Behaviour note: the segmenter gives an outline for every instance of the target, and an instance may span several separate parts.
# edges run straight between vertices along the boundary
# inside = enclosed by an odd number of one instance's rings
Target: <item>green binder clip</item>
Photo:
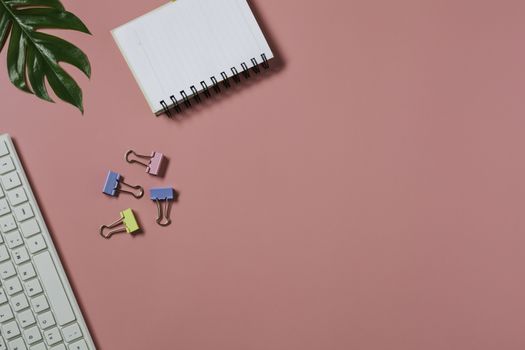
[[[122,233],[127,233],[131,234],[135,233],[140,230],[140,227],[131,208],[120,212],[121,218],[113,223],[109,225],[102,225],[99,232],[101,236],[107,239],[111,238],[113,234]],[[110,230],[106,232],[106,230]]]

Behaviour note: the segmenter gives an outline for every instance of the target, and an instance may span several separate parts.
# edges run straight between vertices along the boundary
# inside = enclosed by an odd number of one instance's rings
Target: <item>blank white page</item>
[[[161,101],[172,107],[171,95],[180,103],[183,99],[182,91],[190,98],[193,94],[191,89],[193,85],[199,93],[203,90],[202,81],[209,87],[213,86],[212,76],[219,82],[223,80],[221,73],[224,72],[229,77],[233,76],[232,67],[240,73],[244,70],[240,65],[244,62],[248,68],[253,67],[253,58],[259,64],[263,63],[262,54],[269,60],[273,58],[273,54],[246,0],[176,0],[131,21],[113,30],[112,34],[150,106],[154,114],[163,112]]]

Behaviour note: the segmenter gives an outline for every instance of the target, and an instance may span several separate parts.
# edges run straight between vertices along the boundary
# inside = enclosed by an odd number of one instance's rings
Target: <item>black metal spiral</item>
[[[164,113],[170,118],[172,115],[171,111],[174,110],[178,113],[182,113],[182,108],[180,102],[182,102],[186,108],[190,108],[192,104],[190,99],[193,98],[197,104],[202,101],[200,94],[202,94],[208,99],[212,96],[210,88],[217,94],[222,91],[219,82],[215,76],[210,77],[212,84],[210,87],[204,80],[200,82],[202,88],[200,93],[194,85],[190,86],[191,96],[189,96],[184,90],[180,91],[181,98],[177,99],[174,94],[170,96],[171,105],[168,106],[165,100],[161,100],[160,104]],[[222,80],[223,86],[227,89],[231,87],[230,79],[237,83],[241,82],[240,73],[246,79],[250,79],[250,68],[244,61],[240,65],[243,72],[239,72],[236,67],[230,67],[231,74],[229,77],[225,71],[220,73]],[[256,58],[250,58],[251,70],[256,74],[260,74],[260,65],[265,69],[269,69],[269,63],[265,54],[263,52],[260,63]]]
[[[207,98],[210,98],[211,96],[211,94],[205,81],[201,81],[201,85],[203,90],[202,90],[204,94]]]
[[[228,77],[225,72],[221,72],[221,75],[223,79],[223,83],[226,88],[230,88],[230,86],[231,86],[229,82]]]
[[[191,103],[185,91],[183,89],[180,93],[183,98],[184,103],[187,108],[191,107]]]
[[[216,93],[220,93],[221,91],[220,87],[216,78],[214,77],[216,76],[212,76],[211,79],[211,80],[213,84],[213,88]]]
[[[181,108],[176,99],[172,94],[170,97],[170,98],[173,103],[174,107],[175,110],[180,113],[181,112]]]

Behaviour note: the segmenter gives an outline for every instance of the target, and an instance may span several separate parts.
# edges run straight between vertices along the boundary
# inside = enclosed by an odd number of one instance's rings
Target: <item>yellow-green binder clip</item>
[[[113,235],[119,233],[127,233],[131,234],[135,233],[140,230],[140,227],[131,208],[120,212],[121,218],[113,223],[109,225],[102,225],[100,228],[100,235],[108,240]],[[110,230],[106,232],[106,230]]]

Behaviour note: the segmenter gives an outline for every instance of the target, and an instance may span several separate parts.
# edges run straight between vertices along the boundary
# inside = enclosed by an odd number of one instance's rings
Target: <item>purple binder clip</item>
[[[103,191],[104,194],[115,197],[121,192],[127,193],[132,195],[137,198],[141,198],[145,192],[141,186],[136,186],[130,185],[124,182],[122,176],[118,173],[111,171],[109,171],[104,184]],[[132,192],[122,189],[123,184],[124,185],[137,191]]]
[[[165,157],[162,153],[154,151],[150,156],[146,155],[142,155],[137,153],[132,150],[128,150],[125,156],[125,160],[129,163],[137,163],[145,167],[146,167],[146,172],[151,175],[158,176],[163,173],[166,161]],[[145,159],[149,160],[147,164],[139,160],[129,158],[132,154],[137,158]]]

